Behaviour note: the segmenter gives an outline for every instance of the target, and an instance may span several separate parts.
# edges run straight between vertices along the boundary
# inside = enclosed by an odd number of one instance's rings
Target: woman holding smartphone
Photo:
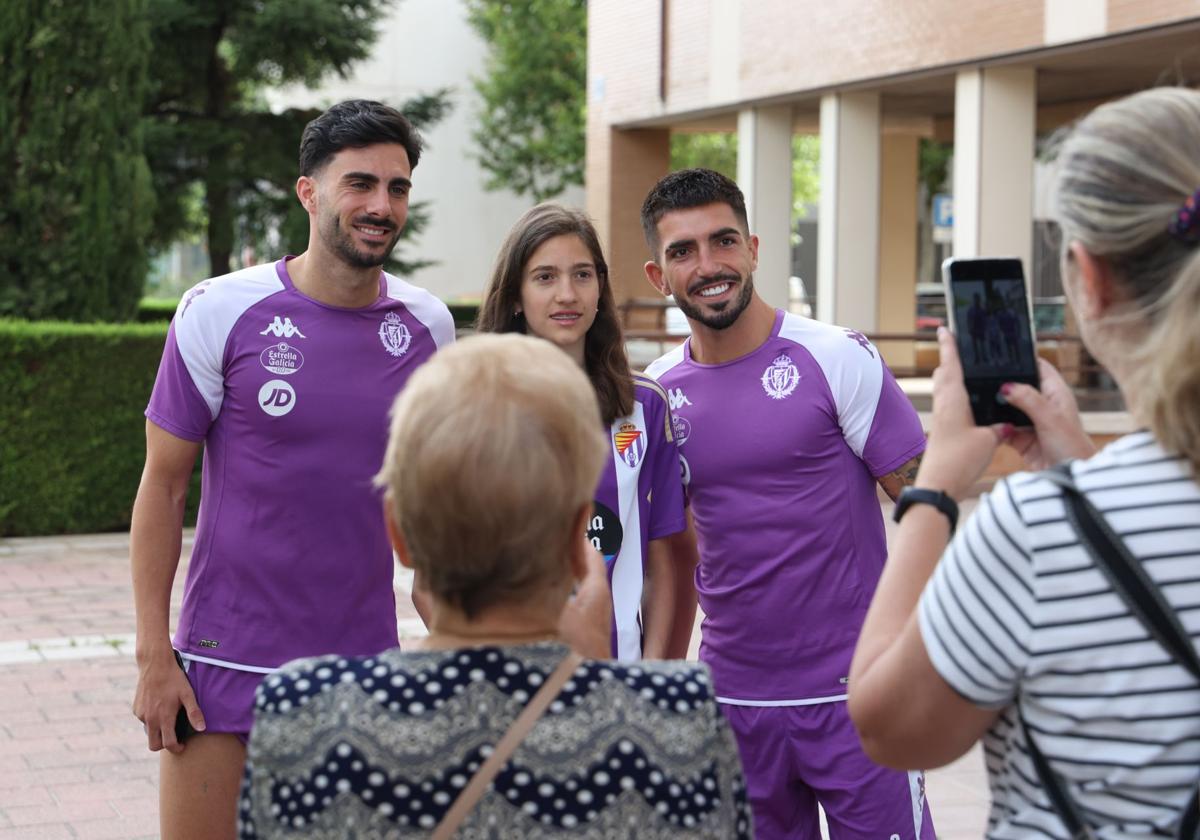
[[[675,608],[669,539],[686,530],[680,467],[667,398],[657,382],[630,372],[606,264],[595,229],[584,213],[547,202],[530,209],[514,224],[498,254],[476,325],[480,332],[529,334],[552,342],[581,366],[594,388],[611,445],[608,462],[601,477],[586,535],[605,558],[614,600],[612,652],[617,659],[660,658],[686,651],[668,651]]]
[[[1027,384],[1005,384],[1001,392],[1033,421],[1032,430],[974,425],[953,336],[941,329],[930,441],[915,484],[927,494],[906,510],[860,638],[850,675],[849,708],[869,756],[893,767],[936,767],[956,759],[982,737],[993,795],[988,837],[1173,836],[1200,782],[1200,682],[1149,633],[1113,587],[1095,559],[1114,552],[1087,549],[1069,515],[1060,475],[1022,472],[1001,480],[955,534],[956,502],[985,470],[1002,438],[1019,450],[1034,470],[1069,460],[1070,480],[1127,550],[1179,623],[1184,646],[1200,637],[1200,600],[1196,572],[1200,557],[1200,190],[1200,91],[1161,87],[1100,107],[1078,124],[1059,152],[1055,202],[1062,235],[1063,283],[1085,346],[1112,374],[1139,429],[1096,452],[1082,425],[1072,392],[1049,364],[1040,362],[1041,391]],[[1048,772],[1037,770],[1036,751],[1045,757]]]

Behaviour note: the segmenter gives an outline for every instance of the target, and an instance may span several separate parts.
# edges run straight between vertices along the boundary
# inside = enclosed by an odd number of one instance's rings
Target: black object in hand
[[[175,735],[178,742],[183,743],[198,731],[190,723],[186,708],[180,704],[175,723]],[[175,659],[181,670],[183,670],[186,678],[186,669],[182,657],[178,651],[174,651]]]

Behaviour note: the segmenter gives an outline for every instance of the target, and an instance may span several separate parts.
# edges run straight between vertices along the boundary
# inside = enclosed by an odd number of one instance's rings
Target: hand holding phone
[[[1036,388],[1040,386],[1030,304],[1021,262],[1011,258],[951,259],[945,260],[942,267],[947,307],[963,371],[964,381],[976,425],[1010,423],[1016,426],[1031,426],[1031,419],[1009,402],[999,389],[1006,383],[1024,383]]]

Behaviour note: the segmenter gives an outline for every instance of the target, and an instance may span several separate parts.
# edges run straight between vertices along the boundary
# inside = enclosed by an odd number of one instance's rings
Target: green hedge
[[[0,320],[0,479],[0,536],[81,533],[127,529],[145,455],[144,410],[154,381],[165,338],[167,324],[79,324]],[[189,497],[188,521],[192,523],[199,498],[199,470],[198,466]]]
[[[144,323],[159,323],[166,324],[171,321],[177,308],[179,300],[178,298],[147,298],[140,299],[137,310],[136,321]]]

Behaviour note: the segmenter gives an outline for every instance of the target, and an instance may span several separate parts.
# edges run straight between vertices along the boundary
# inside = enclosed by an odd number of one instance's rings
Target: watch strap
[[[959,513],[958,506],[955,500],[942,491],[916,487],[906,486],[902,490],[896,504],[893,516],[894,521],[899,522],[907,510],[914,504],[926,504],[932,506],[942,513],[947,517],[951,537],[955,532]]]

